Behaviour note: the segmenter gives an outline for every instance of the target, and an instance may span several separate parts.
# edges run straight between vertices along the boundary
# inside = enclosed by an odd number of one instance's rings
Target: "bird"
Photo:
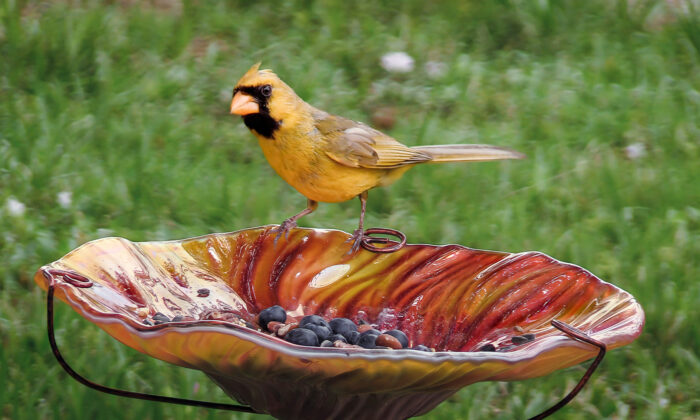
[[[483,161],[524,158],[523,154],[506,148],[480,144],[433,145],[409,147],[364,123],[334,115],[314,107],[303,100],[270,69],[260,69],[260,63],[256,63],[235,84],[230,109],[230,114],[241,116],[245,125],[254,134],[268,162],[281,178],[307,198],[307,208],[285,220],[277,227],[275,241],[297,226],[298,219],[315,211],[319,202],[336,203],[359,197],[361,204],[359,226],[348,240],[352,242],[350,252],[357,251],[365,236],[364,223],[369,189],[391,185],[409,169],[419,164],[428,163]]]

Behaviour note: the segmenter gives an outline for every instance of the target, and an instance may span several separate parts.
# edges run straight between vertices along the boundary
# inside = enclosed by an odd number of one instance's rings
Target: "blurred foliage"
[[[396,115],[389,133],[409,145],[479,142],[510,146],[529,155],[527,161],[468,165],[438,165],[416,168],[391,187],[370,192],[368,225],[397,227],[413,242],[458,243],[474,247],[518,251],[536,249],[585,267],[636,295],[647,312],[647,325],[638,342],[609,354],[593,381],[557,418],[692,418],[700,409],[699,311],[700,201],[700,19],[696,2],[635,1],[404,1],[352,2],[331,0],[267,2],[231,1],[0,1],[0,362],[0,374],[6,385],[0,396],[1,418],[251,418],[144,402],[130,402],[96,393],[67,378],[50,354],[44,330],[44,296],[31,281],[35,270],[88,240],[116,234],[134,240],[171,239],[279,222],[302,208],[306,201],[273,173],[247,129],[227,112],[233,83],[254,61],[263,60],[309,102],[331,112],[368,122],[386,108]],[[57,313],[58,340],[77,369],[98,382],[129,389],[224,401],[228,399],[199,372],[180,369],[145,357],[121,345],[60,305]],[[424,417],[434,419],[471,418],[511,419],[532,416],[561,398],[584,371],[582,366],[554,375],[521,383],[482,383],[468,387]],[[355,229],[359,203],[325,205],[301,222],[307,226]],[[378,65],[383,53],[403,50],[417,60],[414,72],[391,74]],[[445,74],[431,74],[427,62],[444,63]]]

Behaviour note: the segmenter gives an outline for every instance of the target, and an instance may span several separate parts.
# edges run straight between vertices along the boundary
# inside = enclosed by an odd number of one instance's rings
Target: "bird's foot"
[[[362,244],[365,235],[363,229],[359,228],[354,231],[353,235],[348,238],[344,243],[352,242],[352,246],[348,252],[348,254],[353,254],[359,249]]]
[[[274,246],[283,234],[286,241],[288,239],[289,231],[297,227],[297,222],[292,218],[284,220],[278,227],[272,229],[271,233],[276,233],[274,241]]]
[[[360,246],[369,251],[379,253],[391,253],[397,251],[405,246],[406,242],[406,236],[398,230],[385,228],[370,228],[366,230],[357,229],[351,237],[346,242],[354,241],[352,248],[348,253],[354,253]],[[396,240],[385,237],[381,237],[371,236],[375,234],[385,235],[396,238]],[[384,246],[378,247],[373,244],[381,244]]]

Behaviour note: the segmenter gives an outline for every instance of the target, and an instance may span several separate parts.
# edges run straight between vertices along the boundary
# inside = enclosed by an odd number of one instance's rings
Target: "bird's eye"
[[[272,91],[272,87],[269,85],[265,85],[260,88],[260,92],[261,92],[263,96],[268,97],[271,95]]]

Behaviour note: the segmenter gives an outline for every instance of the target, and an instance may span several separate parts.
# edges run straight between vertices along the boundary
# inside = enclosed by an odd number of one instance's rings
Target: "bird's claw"
[[[277,242],[283,234],[286,242],[288,239],[289,231],[297,227],[296,221],[292,219],[286,219],[277,227],[272,229],[271,233],[276,233],[275,239],[274,239],[273,243],[276,247]]]
[[[344,243],[352,242],[352,246],[348,252],[348,254],[352,254],[356,252],[360,247],[364,238],[364,229],[356,229],[353,234],[353,235],[348,238]]]

